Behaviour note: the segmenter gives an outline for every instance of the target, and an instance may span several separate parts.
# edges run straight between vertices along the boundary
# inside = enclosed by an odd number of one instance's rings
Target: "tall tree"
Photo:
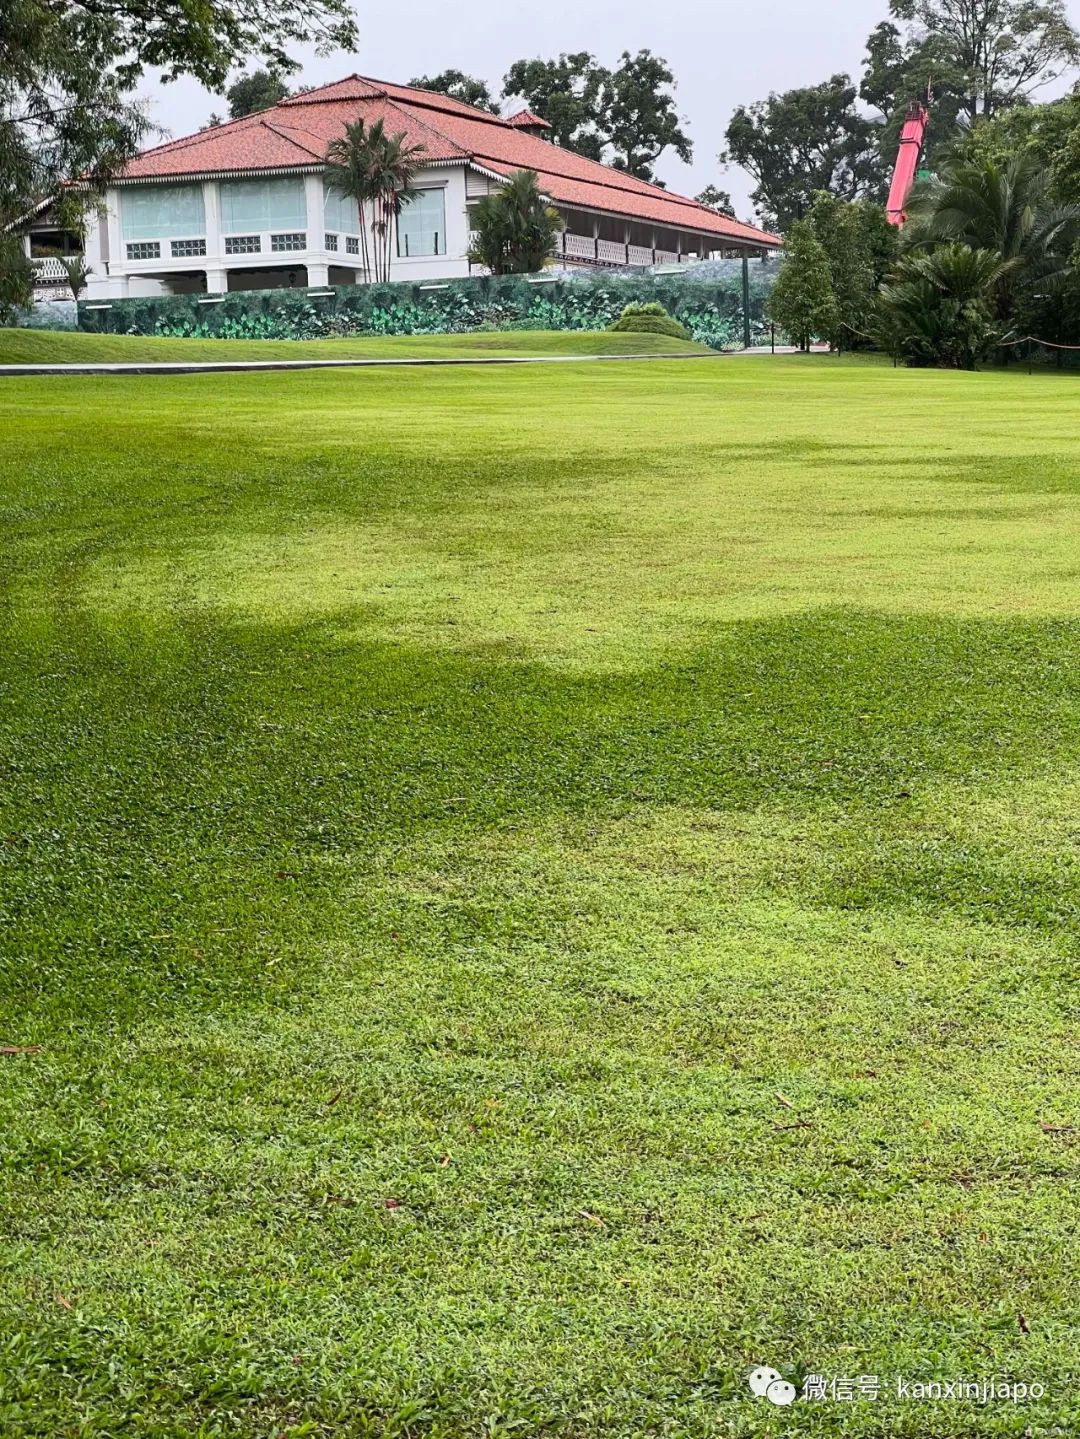
[[[692,146],[675,107],[673,73],[666,61],[645,48],[634,54],[624,50],[614,71],[601,67],[591,53],[562,54],[555,60],[518,60],[504,78],[503,99],[521,99],[552,126],[551,140],[591,159],[609,159],[614,166],[644,179],[654,180],[654,164],[664,151],[671,148],[686,162],[692,158]]]
[[[808,220],[796,220],[789,226],[785,238],[783,264],[768,298],[768,316],[801,350],[808,351],[813,338],[826,338],[834,335],[838,324],[839,312],[827,257]]]
[[[239,78],[225,92],[230,119],[238,119],[252,113],[272,107],[288,96],[289,91],[280,77],[264,69],[258,69]]]
[[[414,195],[413,180],[422,163],[423,146],[407,144],[404,132],[388,135],[381,118],[366,126],[362,119],[346,125],[344,135],[328,144],[326,155],[326,180],[329,185],[357,205],[362,262],[365,278],[385,282],[389,279],[391,259],[390,248],[396,219],[402,207]]]
[[[503,81],[503,99],[520,98],[552,126],[551,139],[557,144],[593,159],[600,160],[607,138],[600,125],[609,75],[587,51],[571,54],[562,54],[555,60],[519,60],[512,65]]]
[[[837,327],[828,337],[834,345],[852,348],[869,338],[868,328],[876,291],[896,254],[898,242],[895,228],[886,223],[883,208],[870,202],[846,202],[825,192],[817,192],[806,218],[826,255],[837,306]]]
[[[699,203],[726,215],[734,216],[734,207],[729,192],[710,184],[695,197]]]
[[[960,89],[960,114],[969,126],[1029,97],[1032,92],[1058,78],[1080,60],[1080,43],[1066,12],[1064,0],[890,0],[890,14],[909,26],[907,45],[918,46],[921,36],[929,39],[947,68],[949,81]]]
[[[865,196],[877,197],[883,190],[884,174],[875,141],[875,126],[855,108],[856,91],[847,74],[836,74],[822,84],[784,92],[736,110],[726,132],[727,147],[720,157],[722,164],[736,163],[748,171],[757,184],[750,195],[766,223],[783,228],[805,214],[818,189],[851,200]]]
[[[500,107],[493,97],[486,82],[452,67],[432,77],[422,76],[409,81],[410,86],[446,95],[469,105],[497,114]]]
[[[667,62],[643,48],[635,56],[624,50],[619,64],[604,87],[605,102],[597,125],[613,153],[613,165],[645,180],[654,180],[654,164],[665,150],[672,149],[685,162],[691,162],[693,150],[675,107],[673,74]]]
[[[963,103],[963,77],[950,56],[941,36],[924,33],[906,35],[896,24],[884,20],[869,35],[859,95],[863,101],[881,114],[883,121],[876,136],[884,170],[890,171],[894,163],[902,127],[911,101],[924,100],[932,93],[924,150],[931,159],[956,136],[958,116]]]

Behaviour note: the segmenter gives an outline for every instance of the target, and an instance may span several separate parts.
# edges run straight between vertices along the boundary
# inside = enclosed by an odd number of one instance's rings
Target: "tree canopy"
[[[822,84],[771,95],[765,100],[737,108],[726,131],[727,148],[720,157],[724,164],[736,163],[746,169],[756,183],[750,197],[766,222],[783,229],[806,213],[815,192],[822,190],[849,200],[881,194],[884,175],[875,139],[875,125],[855,108],[856,90],[847,74],[835,74]]]
[[[561,55],[555,60],[519,60],[508,70],[503,87],[504,99],[519,98],[552,126],[551,140],[591,159],[604,160],[642,179],[653,180],[655,163],[670,148],[685,162],[692,158],[692,144],[676,111],[673,73],[666,61],[645,48],[634,54],[624,50],[615,69],[604,68],[588,51]]]
[[[272,107],[288,96],[289,90],[280,77],[264,69],[256,70],[239,78],[225,92],[230,119],[238,119],[252,113]]]
[[[487,82],[451,67],[434,76],[423,76],[414,78],[408,82],[410,86],[446,95],[462,102],[493,113],[499,113],[499,105],[492,95]]]

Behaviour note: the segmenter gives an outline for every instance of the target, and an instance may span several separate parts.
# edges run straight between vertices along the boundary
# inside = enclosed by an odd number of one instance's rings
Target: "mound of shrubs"
[[[689,341],[691,336],[688,330],[671,316],[659,302],[629,303],[622,311],[619,318],[608,327],[611,332],[651,333]]]

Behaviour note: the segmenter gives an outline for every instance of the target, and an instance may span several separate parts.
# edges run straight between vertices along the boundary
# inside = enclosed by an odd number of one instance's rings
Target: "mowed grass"
[[[0,1199],[0,1431],[6,1436],[701,1436],[871,1435],[886,1439],[1073,1433],[1077,1427],[1077,901],[1080,890],[1080,389],[1068,375],[916,373],[818,358],[637,365],[0,381],[4,665],[0,679],[0,1046]],[[744,1384],[756,1363],[832,1377],[879,1376],[880,1398],[771,1407]],[[1036,1403],[898,1400],[896,1383],[991,1378],[1046,1386]]]
[[[364,336],[327,340],[227,340],[98,334],[0,328],[0,365],[29,364],[75,364],[219,361],[385,359],[449,359],[512,356],[552,356],[710,354],[706,347],[664,336],[586,331],[564,332],[528,331],[416,336]]]

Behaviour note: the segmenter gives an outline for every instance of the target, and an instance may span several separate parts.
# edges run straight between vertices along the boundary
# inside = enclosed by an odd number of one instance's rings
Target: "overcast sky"
[[[732,109],[776,91],[816,82],[839,70],[858,76],[867,34],[887,13],[887,0],[545,0],[534,6],[476,7],[444,0],[412,0],[398,5],[355,0],[361,33],[358,53],[318,57],[302,54],[302,82],[321,83],[353,72],[400,82],[453,67],[486,79],[497,95],[506,70],[518,57],[553,57],[562,51],[591,50],[602,64],[614,64],[622,50],[648,48],[667,59],[677,79],[677,103],[695,148],[692,167],[666,155],[657,168],[669,187],[692,195],[712,181],[729,190],[740,212],[747,211],[748,179],[737,169],[723,175],[716,159]],[[204,124],[212,110],[224,113],[224,103],[190,81],[146,86],[152,117],[172,137],[192,132]],[[1074,23],[1080,24],[1080,0],[1067,0]]]

